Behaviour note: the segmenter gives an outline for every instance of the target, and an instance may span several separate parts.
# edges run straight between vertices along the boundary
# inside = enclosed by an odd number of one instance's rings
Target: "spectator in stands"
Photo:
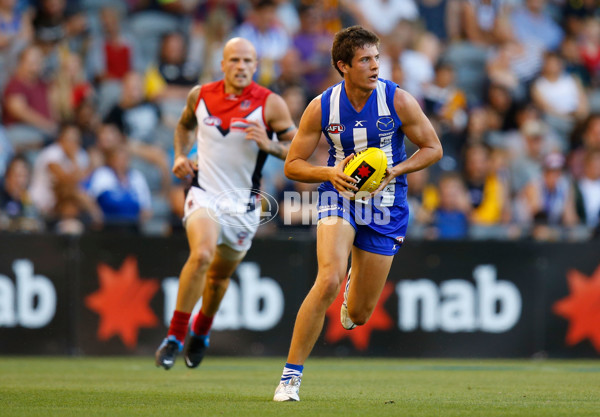
[[[176,126],[181,110],[185,105],[185,101],[190,88],[199,83],[200,68],[194,63],[187,60],[187,40],[182,32],[169,32],[162,38],[157,66],[152,66],[146,71],[145,82],[147,97],[158,104],[166,124],[172,128]]]
[[[441,50],[441,46],[439,41],[432,33],[424,33],[418,36],[409,48],[404,48],[401,44],[407,41],[401,40],[407,36],[401,34],[408,29],[400,25],[394,33],[396,39],[386,42],[386,49],[398,41],[400,49],[399,53],[402,70],[404,76],[403,85],[406,90],[415,96],[419,101],[423,101],[424,90],[429,83],[433,82],[435,75],[435,65],[439,62]]]
[[[157,129],[161,121],[161,114],[159,109],[155,104],[148,101],[145,96],[142,76],[136,72],[129,72],[123,76],[123,83],[120,101],[116,103],[105,118],[103,122],[114,124],[129,138],[147,143],[152,143]]]
[[[0,75],[0,92],[6,81],[6,75],[12,73],[18,52],[22,49],[32,40],[33,32],[31,22],[31,12],[21,12],[17,5],[17,0],[0,0],[0,67],[4,68]]]
[[[549,50],[557,50],[563,37],[563,31],[559,26],[546,11],[546,0],[524,0],[524,6],[516,8],[511,15],[510,18],[512,29],[517,40],[522,43],[533,43],[540,44],[544,51]]]
[[[442,124],[447,129],[454,131],[462,130],[466,126],[467,120],[466,107],[467,103],[465,94],[454,84],[454,70],[451,65],[441,62],[435,67],[435,77],[432,83],[425,88],[424,93],[425,111],[429,116],[436,117]]]
[[[515,113],[517,109],[517,106],[509,90],[501,85],[491,83],[487,88],[486,95],[486,107],[489,112],[493,112],[497,116],[498,124],[494,124],[492,128],[504,131],[509,131],[516,128]]]
[[[121,25],[121,16],[119,10],[111,7],[103,7],[100,12],[100,18],[102,26],[102,34],[93,38],[86,55],[85,64],[87,74],[89,79],[96,83],[98,91],[98,109],[103,117],[118,100],[121,90],[121,83],[127,73],[134,71],[144,71],[144,61],[136,39],[128,33],[123,31]]]
[[[596,18],[589,18],[584,21],[582,32],[579,38],[580,49],[582,61],[589,74],[593,81],[595,86],[600,86],[600,23],[597,16]]]
[[[518,195],[528,183],[541,176],[543,159],[545,155],[552,151],[557,151],[548,137],[548,129],[540,120],[533,120],[529,120],[522,125],[520,139],[522,143],[519,148],[523,149],[512,154],[510,159],[511,183],[511,189],[514,194]]]
[[[107,155],[119,146],[126,145],[127,143],[123,135],[116,125],[112,124],[99,124],[95,132],[96,138],[94,144],[87,149],[90,160],[90,164],[92,172],[102,166],[106,165]]]
[[[87,31],[87,20],[84,14],[80,12],[72,2],[67,3],[67,0],[39,0],[37,6],[33,23],[35,31],[35,38],[38,44],[45,50],[52,48],[61,41],[82,35]]]
[[[532,95],[533,101],[543,112],[546,120],[557,132],[563,141],[565,150],[567,147],[567,139],[576,122],[584,119],[589,114],[589,107],[586,95],[579,81],[571,75],[564,72],[564,64],[562,58],[556,52],[549,52],[545,54],[543,68],[541,73],[532,86]]]
[[[289,109],[291,117],[297,127],[302,115],[309,101],[305,90],[299,85],[290,85],[280,93]]]
[[[505,185],[493,169],[491,161],[491,149],[485,145],[479,144],[473,144],[466,147],[464,155],[464,180],[468,191],[470,203],[473,208],[470,215],[470,223],[478,225],[487,226],[497,225],[504,221],[504,217],[508,209],[507,198],[507,190]]]
[[[574,178],[578,179],[582,177],[584,155],[589,151],[600,151],[600,114],[596,113],[591,115],[581,124],[574,129],[571,138],[571,153],[569,156],[569,169]]]
[[[200,84],[216,81],[221,75],[221,62],[224,45],[229,38],[234,26],[235,13],[224,7],[217,7],[209,11],[205,22],[196,22],[191,32],[189,60],[201,66]]]
[[[524,99],[526,91],[518,76],[513,69],[512,61],[515,53],[515,44],[508,42],[499,47],[495,53],[492,53],[488,59],[486,67],[487,76],[491,84],[500,86],[510,92],[511,96],[515,99],[519,100]]]
[[[248,40],[255,46],[259,63],[257,74],[257,82],[265,86],[269,85],[280,74],[279,62],[283,57],[287,51],[291,43],[291,39],[287,33],[281,26],[277,19],[276,10],[277,10],[276,3],[272,0],[259,0],[254,4],[253,8],[245,22],[237,30],[236,35]]]
[[[433,212],[432,217],[431,228],[426,237],[440,239],[461,239],[468,237],[469,223],[469,215],[472,209],[471,202],[464,183],[460,175],[453,172],[448,172],[439,178],[439,204]]]
[[[32,203],[28,192],[28,188],[30,179],[30,166],[26,159],[21,155],[17,155],[9,162],[4,180],[0,185],[0,230],[21,231],[40,231],[44,228],[35,208]]]
[[[576,36],[580,35],[586,20],[590,18],[599,17],[598,8],[598,4],[597,0],[567,0],[563,2],[564,6],[562,12],[563,20],[563,24],[569,34]]]
[[[141,170],[149,181],[152,189],[159,188],[166,192],[170,184],[171,174],[167,161],[167,155],[165,150],[172,146],[171,139],[171,134],[161,134],[165,129],[161,129],[161,114],[157,105],[146,100],[143,88],[143,81],[140,74],[133,72],[126,75],[123,81],[123,89],[120,101],[116,104],[105,118],[104,123],[116,125],[126,138],[129,149],[135,158],[136,167]],[[159,173],[155,172],[158,167]]]
[[[545,156],[543,163],[543,171],[541,176],[529,182],[525,187],[522,194],[529,218],[527,223],[534,222],[533,236],[541,240],[556,240],[560,235],[560,231],[554,228],[564,226],[569,227],[573,226],[579,221],[575,209],[574,191],[571,182],[564,172],[565,158],[561,153],[553,152]]]
[[[278,94],[282,94],[287,88],[297,86],[306,91],[309,91],[309,86],[305,81],[303,74],[303,65],[299,51],[294,48],[290,48],[282,58],[280,62],[280,67],[281,71],[279,75],[269,87],[270,89]]]
[[[42,215],[49,217],[55,214],[54,210],[58,195],[77,194],[80,189],[80,184],[89,174],[89,157],[81,147],[81,139],[79,129],[73,123],[66,123],[61,126],[56,142],[41,151],[34,164],[30,193],[33,203]]]
[[[297,33],[300,27],[300,19],[298,9],[294,3],[296,2],[289,0],[274,0],[276,4],[276,11],[277,19],[286,31],[290,37]]]
[[[88,74],[97,82],[102,82],[106,80],[123,80],[126,74],[133,71],[142,69],[141,60],[136,41],[129,35],[123,32],[121,26],[121,21],[122,17],[117,9],[110,7],[106,7],[100,10],[100,16],[103,32],[101,37],[94,39],[90,47],[87,58],[87,64]]]
[[[472,43],[487,46],[496,44],[498,40],[495,32],[496,26],[496,21],[502,12],[502,0],[469,0],[462,3],[462,27],[466,40]]]
[[[40,77],[43,57],[40,48],[33,46],[29,46],[20,53],[18,65],[12,77],[7,84],[4,90],[2,100],[2,117],[3,123],[7,128],[7,134],[13,145],[17,150],[28,147],[41,147],[44,141],[56,133],[57,124],[52,113],[49,97],[49,84]]]
[[[458,39],[461,25],[461,2],[453,0],[418,0],[419,14],[425,25],[425,29],[429,32],[433,33],[438,39],[445,42],[449,40],[453,40]]]
[[[323,81],[327,78],[327,74],[330,66],[330,49],[332,41],[332,36],[326,30],[323,24],[322,16],[317,6],[313,5],[301,6],[299,11],[300,23],[300,28],[293,39],[293,44],[300,56],[301,70],[305,82],[309,89],[311,98],[323,89]]]
[[[546,0],[525,0],[524,5],[515,9],[510,16],[510,28],[506,30],[513,41],[517,41],[516,49],[519,50],[515,59],[515,66],[519,67],[517,73],[522,80],[529,81],[537,74],[542,65],[543,57],[544,52],[556,50],[560,45],[563,38],[563,32],[560,27],[545,10]]]
[[[90,179],[88,190],[89,194],[95,199],[102,210],[104,217],[104,230],[126,230],[139,231],[139,226],[151,217],[151,193],[145,178],[141,173],[130,166],[130,155],[127,147],[123,145],[118,145],[107,153],[106,164],[94,171]]]
[[[247,6],[239,2],[239,0],[203,0],[195,9],[194,16],[197,22],[210,20],[212,15],[221,12],[231,18],[231,27],[237,26],[242,24],[244,20],[244,11]],[[210,35],[210,31],[208,29],[205,34]]]
[[[85,77],[80,56],[74,53],[65,50],[60,53],[60,64],[59,69],[55,75],[50,91],[50,99],[57,116],[61,120],[74,120],[76,110],[85,100],[94,100],[94,90],[92,86]]]
[[[407,201],[409,205],[409,219],[411,234],[422,237],[425,225],[429,225],[432,220],[432,213],[439,203],[439,196],[436,186],[430,182],[429,168],[424,170],[417,171],[407,174],[407,181],[408,185],[407,192]]]
[[[583,175],[577,182],[576,201],[577,211],[581,220],[590,228],[595,228],[599,226],[600,222],[600,151],[594,150],[588,150],[584,156]]]
[[[92,100],[83,100],[75,109],[74,120],[73,120],[80,130],[82,139],[82,147],[87,151],[96,144],[97,131],[101,123],[101,119],[97,109],[96,102]]]
[[[566,36],[561,45],[560,50],[560,54],[564,61],[564,66],[566,73],[570,74],[577,79],[579,79],[584,88],[590,87],[592,83],[592,73],[588,70],[584,64],[582,56],[582,52],[577,38],[573,36]]]
[[[0,123],[0,180],[4,175],[6,170],[9,162],[14,156],[14,150],[11,143],[7,137],[5,130]]]
[[[354,18],[363,26],[375,32],[380,36],[384,37],[388,35],[392,32],[399,22],[404,20],[415,21],[419,18],[419,12],[414,0],[352,0],[348,2],[350,10]]]

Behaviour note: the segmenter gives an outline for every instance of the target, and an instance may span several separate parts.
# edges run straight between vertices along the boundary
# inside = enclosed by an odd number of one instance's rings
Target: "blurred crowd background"
[[[245,37],[255,44],[260,64],[255,80],[283,96],[297,124],[307,103],[340,78],[329,62],[333,33],[344,27],[359,23],[381,36],[380,76],[394,81],[415,96],[436,128],[446,155],[431,169],[409,175],[410,237],[426,239],[500,239],[585,240],[598,237],[600,217],[600,2],[596,0],[132,0],[0,0],[0,230],[76,234],[110,230],[157,235],[180,234],[184,184],[171,174],[173,130],[191,86],[221,78],[220,63],[224,43],[233,36]],[[281,200],[277,218],[260,229],[260,233],[287,233],[292,228],[314,234],[314,226],[302,221],[315,213],[314,185],[289,182],[283,175],[283,162],[270,157],[263,175],[263,190]],[[305,192],[300,206],[284,199],[285,191]],[[314,157],[316,164],[325,162],[328,148],[323,140]],[[407,140],[408,153],[415,151]]]

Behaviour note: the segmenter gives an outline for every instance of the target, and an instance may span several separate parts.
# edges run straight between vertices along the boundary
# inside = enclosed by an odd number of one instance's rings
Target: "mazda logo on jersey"
[[[207,116],[203,121],[205,125],[210,126],[215,126],[217,127],[221,125],[222,123],[221,119],[219,117],[213,116]]]
[[[395,124],[393,118],[389,116],[382,116],[381,118],[380,116],[376,123],[377,128],[382,131],[389,131],[393,129]]]
[[[333,124],[329,124],[326,129],[327,132],[333,134],[339,134],[345,131],[345,127],[343,124],[335,123],[331,123]]]

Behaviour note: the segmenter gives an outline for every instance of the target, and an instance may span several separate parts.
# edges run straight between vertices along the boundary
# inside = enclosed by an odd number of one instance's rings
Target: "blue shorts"
[[[353,245],[364,251],[385,255],[395,255],[404,241],[408,223],[408,205],[405,203],[388,207],[382,207],[378,205],[377,198],[364,202],[348,200],[335,191],[319,189],[318,220],[333,216],[341,217],[350,223],[354,228],[356,232]]]

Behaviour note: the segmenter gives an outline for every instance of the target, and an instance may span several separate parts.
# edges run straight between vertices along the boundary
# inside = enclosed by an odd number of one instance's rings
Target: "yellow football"
[[[385,175],[387,166],[387,159],[386,154],[379,148],[371,147],[359,152],[348,162],[344,168],[344,173],[358,181],[355,185],[359,189],[357,193],[371,193],[377,189]]]

